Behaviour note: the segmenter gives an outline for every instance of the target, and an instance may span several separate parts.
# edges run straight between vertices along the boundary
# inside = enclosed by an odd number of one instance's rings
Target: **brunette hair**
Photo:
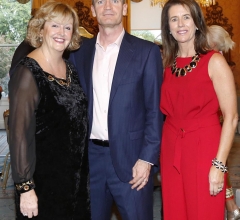
[[[52,20],[56,18],[72,18],[73,20],[73,29],[72,38],[70,43],[67,48],[69,50],[75,50],[79,48],[80,46],[79,22],[78,17],[76,12],[73,8],[66,4],[60,2],[50,1],[44,4],[36,11],[34,15],[30,20],[28,24],[28,27],[26,39],[33,47],[37,48],[41,46],[42,44],[40,35],[40,31],[42,30],[44,26],[46,21],[48,21]]]
[[[206,54],[209,49],[210,51],[210,46],[208,45],[207,38],[207,27],[203,14],[199,5],[195,0],[169,0],[164,6],[162,12],[161,18],[162,40],[164,49],[163,52],[163,62],[165,67],[172,65],[176,56],[178,52],[178,43],[170,33],[169,22],[169,10],[172,6],[177,5],[181,5],[188,8],[195,24],[197,28],[195,35],[195,39],[194,43],[195,51],[200,54]]]
[[[229,34],[223,27],[216,25],[212,25],[208,27],[208,31],[207,38],[209,45],[215,48],[219,51],[228,52],[229,49],[232,50],[235,44],[232,40]]]

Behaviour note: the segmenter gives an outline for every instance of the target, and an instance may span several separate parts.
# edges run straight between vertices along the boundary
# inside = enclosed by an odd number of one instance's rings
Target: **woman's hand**
[[[33,216],[37,216],[38,214],[38,200],[35,192],[33,188],[32,190],[29,191],[21,194],[20,197],[20,209],[21,213],[25,216],[28,216],[28,218],[32,218]]]
[[[213,165],[210,169],[209,176],[209,185],[210,195],[216,196],[219,193],[223,190],[224,182],[224,173],[219,169],[218,169],[214,166]]]

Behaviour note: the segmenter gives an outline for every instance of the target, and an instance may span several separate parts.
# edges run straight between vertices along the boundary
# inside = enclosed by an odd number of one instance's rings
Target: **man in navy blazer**
[[[83,40],[80,49],[70,54],[70,60],[76,66],[81,84],[88,98],[89,116],[89,153],[91,208],[93,220],[109,220],[110,218],[112,204],[114,200],[123,220],[153,220],[153,170],[159,163],[159,155],[162,121],[162,115],[159,109],[160,95],[160,88],[162,80],[162,62],[158,46],[150,42],[132,36],[124,31],[122,23],[122,16],[127,14],[127,6],[123,0],[93,0],[91,8],[93,16],[97,18],[99,26],[99,32],[96,38]]]

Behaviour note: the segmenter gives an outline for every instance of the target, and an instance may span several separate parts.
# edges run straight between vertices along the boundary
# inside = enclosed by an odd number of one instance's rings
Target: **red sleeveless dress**
[[[204,55],[200,55],[200,60],[195,68],[185,76],[177,77],[171,73],[171,68],[166,68],[161,93],[161,102],[160,107],[166,118],[163,129],[160,160],[161,166],[162,191],[164,220],[224,220],[225,187],[217,196],[211,196],[209,190],[209,173],[212,159],[216,157],[220,139],[221,127],[218,114],[219,104],[213,85],[208,73],[208,65],[210,58],[215,52],[211,51]],[[181,68],[190,63],[192,58],[177,58],[177,67]]]

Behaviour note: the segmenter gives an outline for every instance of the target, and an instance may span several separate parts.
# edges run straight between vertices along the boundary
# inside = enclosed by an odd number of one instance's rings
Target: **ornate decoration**
[[[196,0],[196,2],[200,5],[204,7],[208,7],[215,4],[215,0]]]
[[[164,5],[168,0],[151,0],[151,5],[154,6],[158,4],[159,4],[160,7],[163,7]]]
[[[217,1],[215,5],[211,5],[210,7],[206,8],[206,15],[205,19],[208,26],[214,25],[218,25],[222,27],[228,32],[231,37],[233,37],[233,25],[228,23],[228,18],[223,16],[223,10],[221,6],[220,7]]]
[[[92,17],[90,14],[90,8],[84,5],[84,3],[80,1],[79,1],[75,3],[75,8],[77,12],[79,18],[80,26],[84,27],[87,31],[96,36],[98,32],[98,26],[96,22]]]
[[[213,5],[215,4],[215,0],[195,0],[198,4],[204,7],[210,7],[208,6]],[[163,7],[164,5],[168,0],[151,0],[151,5],[154,6],[157,4],[159,4],[160,7]]]

